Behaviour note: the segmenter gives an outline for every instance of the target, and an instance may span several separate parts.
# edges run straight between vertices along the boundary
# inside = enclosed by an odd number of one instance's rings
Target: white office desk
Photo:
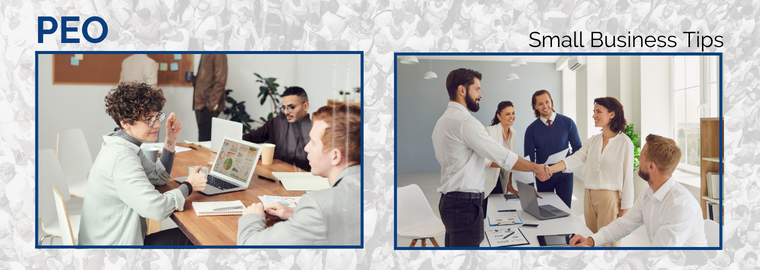
[[[519,216],[523,223],[534,224],[539,224],[537,228],[522,227],[523,224],[502,226],[489,226],[488,219],[484,220],[484,226],[486,230],[492,229],[513,227],[521,230],[530,244],[528,245],[517,246],[517,248],[524,247],[540,247],[537,237],[539,235],[547,235],[573,233],[582,235],[587,237],[593,234],[585,225],[559,197],[553,192],[539,192],[538,194],[543,198],[538,199],[539,206],[549,204],[571,214],[566,217],[544,220],[540,220],[523,210],[518,199],[505,200],[504,196],[500,194],[493,194],[488,196],[488,214],[497,213],[497,210],[512,209],[516,209]],[[480,247],[490,247],[488,241],[485,237]]]

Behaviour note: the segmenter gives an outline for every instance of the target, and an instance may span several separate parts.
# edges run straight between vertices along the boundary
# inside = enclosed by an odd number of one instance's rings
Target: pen
[[[512,209],[508,209],[504,210],[498,210],[498,212],[515,212],[518,210]]]
[[[270,178],[260,175],[258,175],[258,177],[263,179],[277,183],[278,181],[274,179]]]
[[[212,211],[224,211],[233,210],[242,209],[245,207],[237,206],[233,206],[231,207],[227,207],[217,208]]]
[[[198,149],[192,146],[189,146],[189,148],[190,148],[197,151]]]
[[[516,232],[512,232],[508,234],[502,239],[507,239],[507,238],[515,233]]]

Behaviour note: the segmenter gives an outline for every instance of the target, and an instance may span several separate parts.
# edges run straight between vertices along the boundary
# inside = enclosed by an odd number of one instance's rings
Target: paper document
[[[523,234],[519,228],[514,227],[514,228],[486,230],[486,237],[491,247],[514,246],[526,245],[530,243]]]
[[[535,180],[533,172],[529,172],[517,171],[513,170],[512,172],[513,176],[513,180],[523,182],[521,183],[533,184]]]
[[[488,221],[490,226],[497,226],[510,225],[521,224],[523,223],[516,211],[514,212],[501,212],[493,213],[488,215]]]
[[[325,189],[330,188],[327,178],[315,176],[309,172],[272,172],[273,175],[282,183],[286,190],[293,191],[308,191]]]
[[[551,165],[555,164],[563,160],[566,156],[570,148],[569,147],[565,149],[549,156],[544,164]]]
[[[156,148],[159,149],[159,150],[164,148],[164,143],[142,143],[141,148],[146,149]],[[175,146],[175,154],[180,153],[186,151],[192,150],[193,149],[177,146]]]
[[[286,206],[295,207],[297,206],[298,202],[300,199],[300,197],[294,197],[274,196],[265,195],[263,196],[258,196],[258,197],[263,204],[265,206],[266,206],[275,202],[279,202]]]

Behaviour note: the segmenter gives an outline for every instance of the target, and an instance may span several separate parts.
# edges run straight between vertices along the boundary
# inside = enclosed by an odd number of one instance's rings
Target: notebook
[[[309,172],[271,172],[283,185],[286,190],[293,191],[309,191],[325,189],[330,188],[327,178],[322,177],[313,175]]]
[[[192,205],[195,211],[198,216],[209,216],[232,215],[242,215],[242,213],[245,208],[244,204],[239,200],[234,201],[227,201],[205,202],[192,202]]]

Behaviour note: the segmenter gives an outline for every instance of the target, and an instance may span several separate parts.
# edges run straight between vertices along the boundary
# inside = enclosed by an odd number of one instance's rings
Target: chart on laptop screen
[[[257,154],[258,148],[249,146],[231,141],[225,140],[216,160],[216,164],[214,164],[214,170],[219,173],[223,174],[240,181],[246,182],[251,169],[253,169]]]

